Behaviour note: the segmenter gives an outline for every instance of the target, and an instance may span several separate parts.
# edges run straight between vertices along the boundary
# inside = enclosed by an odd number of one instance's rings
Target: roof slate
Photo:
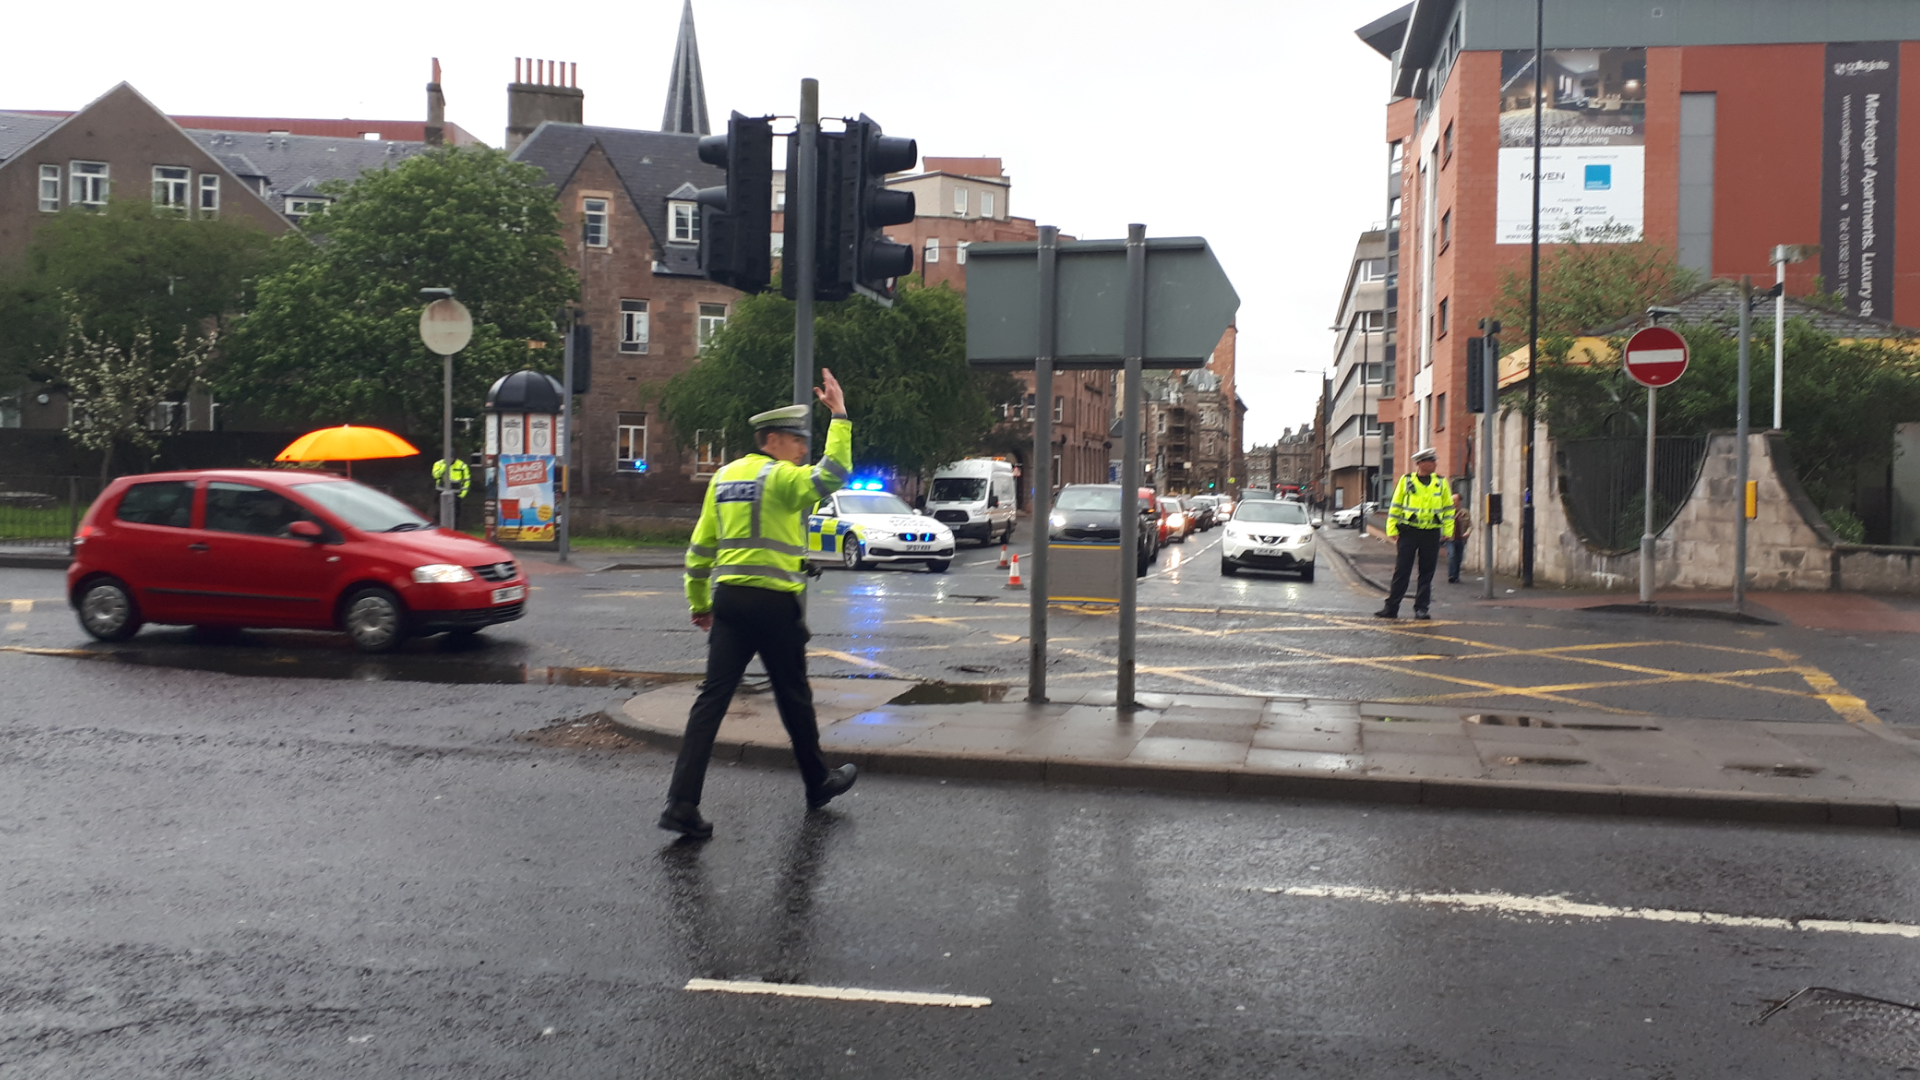
[[[14,156],[50,130],[60,124],[64,118],[18,113],[0,112],[0,161],[4,161]]]
[[[269,195],[292,195],[305,184],[337,179],[352,181],[364,171],[382,169],[424,151],[424,144],[418,142],[378,141],[322,136],[280,135],[262,133],[189,129],[186,134],[243,178],[265,177]]]
[[[557,189],[564,188],[588,152],[596,144],[601,147],[652,235],[656,261],[664,273],[699,276],[696,245],[667,243],[667,200],[688,183],[697,188],[724,185],[724,171],[700,161],[697,155],[698,135],[566,124],[549,121],[541,124],[512,154],[513,159],[540,167]]]
[[[1886,321],[1815,306],[1788,295],[1785,305],[1786,317],[1804,319],[1821,332],[1842,339],[1871,339],[1914,336],[1918,331]],[[1679,314],[1670,317],[1675,323],[1688,324],[1723,323],[1731,333],[1739,319],[1739,285],[1731,279],[1715,279],[1665,306],[1678,309]],[[1628,332],[1643,325],[1644,320],[1636,318],[1592,331],[1591,336],[1607,337]],[[1755,312],[1753,322],[1771,322],[1772,302],[1765,302]]]

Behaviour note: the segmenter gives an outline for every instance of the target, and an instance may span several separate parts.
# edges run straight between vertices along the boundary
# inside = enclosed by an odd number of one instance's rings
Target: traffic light
[[[849,285],[885,301],[893,296],[892,281],[913,271],[914,249],[885,238],[884,227],[910,223],[916,215],[915,196],[910,192],[889,190],[884,183],[888,174],[912,168],[919,158],[915,139],[882,135],[881,126],[864,114],[847,126],[841,145],[842,170],[838,179],[843,192],[840,227],[842,251],[839,263]]]
[[[697,150],[701,160],[726,171],[726,186],[701,189],[696,195],[699,217],[699,268],[708,279],[750,293],[765,291],[771,276],[772,127],[770,117],[748,118],[735,111],[729,120],[727,134],[702,137]]]

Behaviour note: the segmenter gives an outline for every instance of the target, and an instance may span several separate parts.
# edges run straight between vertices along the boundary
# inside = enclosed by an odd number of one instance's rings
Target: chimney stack
[[[441,85],[441,72],[438,58],[432,58],[431,80],[427,86],[427,117],[424,129],[424,142],[427,146],[434,147],[444,146],[445,103]]]
[[[582,125],[584,121],[584,95],[577,85],[577,64],[555,61],[515,58],[515,81],[508,87],[509,113],[505,147],[510,154],[544,121]]]

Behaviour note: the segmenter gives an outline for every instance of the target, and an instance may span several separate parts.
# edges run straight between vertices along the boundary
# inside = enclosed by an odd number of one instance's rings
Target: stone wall
[[[1920,548],[1842,544],[1805,495],[1787,459],[1782,435],[1762,432],[1749,435],[1749,477],[1757,483],[1757,517],[1748,525],[1747,584],[1753,590],[1848,590],[1920,594]],[[1691,493],[1674,520],[1655,538],[1656,584],[1659,588],[1730,589],[1733,581],[1736,519],[1743,502],[1738,483],[1735,435],[1713,434]],[[1588,544],[1572,527],[1559,490],[1553,440],[1543,423],[1536,435],[1536,583],[1638,592],[1639,552],[1607,552]],[[1505,493],[1505,523],[1493,528],[1496,543],[1495,568],[1501,575],[1519,575],[1525,426],[1520,412],[1508,409],[1499,417],[1494,458],[1495,490]],[[1478,572],[1484,549],[1478,537],[1470,545],[1464,565]]]

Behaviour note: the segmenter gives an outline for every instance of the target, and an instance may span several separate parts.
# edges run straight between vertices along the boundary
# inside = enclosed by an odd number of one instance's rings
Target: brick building
[[[1393,410],[1395,470],[1418,448],[1436,447],[1443,472],[1458,477],[1469,472],[1473,438],[1465,406],[1465,341],[1491,311],[1503,273],[1526,273],[1530,238],[1533,99],[1543,94],[1542,238],[1546,250],[1569,232],[1592,244],[1647,239],[1706,277],[1774,279],[1768,255],[1775,245],[1819,243],[1820,258],[1787,267],[1787,294],[1806,295],[1819,277],[1857,314],[1920,325],[1920,186],[1920,5],[1895,1],[1813,6],[1798,0],[1681,0],[1653,7],[1546,0],[1544,71],[1534,72],[1532,8],[1503,0],[1416,0],[1356,32],[1392,64],[1383,156],[1390,163],[1388,348],[1400,353]],[[1505,341],[1523,345],[1526,328],[1507,326]]]
[[[1316,479],[1314,459],[1315,432],[1310,425],[1298,429],[1288,428],[1272,443],[1254,446],[1247,451],[1247,487],[1254,489],[1267,489],[1295,487],[1308,492]]]

